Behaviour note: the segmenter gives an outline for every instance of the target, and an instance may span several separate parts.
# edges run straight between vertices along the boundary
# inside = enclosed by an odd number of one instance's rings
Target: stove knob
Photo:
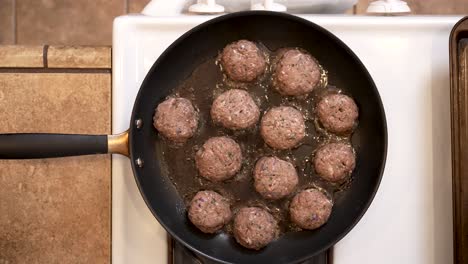
[[[251,10],[265,10],[281,12],[286,12],[287,9],[286,6],[279,4],[274,2],[274,0],[270,0],[258,1],[252,0],[251,6]]]
[[[216,4],[215,0],[197,0],[197,3],[190,6],[189,8],[189,12],[195,13],[206,14],[219,13],[223,13],[225,8],[221,5]]]

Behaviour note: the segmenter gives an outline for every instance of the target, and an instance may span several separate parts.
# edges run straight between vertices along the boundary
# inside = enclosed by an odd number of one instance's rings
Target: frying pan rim
[[[364,204],[363,208],[354,221],[337,236],[328,243],[318,250],[288,263],[298,263],[307,260],[334,245],[350,232],[361,219],[367,211],[375,197],[381,182],[385,168],[387,156],[388,142],[388,131],[385,110],[380,95],[373,79],[366,67],[355,53],[340,39],[328,30],[313,22],[291,14],[269,11],[242,11],[219,16],[206,21],[194,27],[186,32],[169,45],[153,64],[144,79],[140,87],[135,100],[131,116],[129,136],[129,146],[130,160],[135,181],[139,190],[140,194],[149,210],[163,228],[174,238],[194,253],[218,262],[227,264],[231,263],[207,254],[197,249],[183,240],[164,223],[152,207],[146,196],[138,177],[139,169],[134,161],[135,153],[133,140],[136,132],[138,134],[134,125],[136,118],[138,103],[141,99],[143,89],[149,81],[151,74],[159,64],[172,50],[176,46],[192,34],[212,24],[238,17],[249,16],[260,16],[276,17],[302,23],[315,30],[319,31],[335,42],[344,51],[350,55],[356,65],[360,67],[371,85],[371,89],[375,91],[378,106],[381,110],[381,114],[383,133],[383,150],[381,154],[381,165],[377,180],[372,192],[367,200]]]

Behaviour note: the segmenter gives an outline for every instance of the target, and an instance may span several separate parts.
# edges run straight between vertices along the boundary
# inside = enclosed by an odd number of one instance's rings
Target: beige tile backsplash
[[[114,17],[125,14],[124,1],[122,0],[16,0],[16,32],[17,44],[40,45],[44,44],[55,45],[105,45],[110,44],[112,35],[112,22]]]
[[[43,56],[44,48],[41,46],[30,46],[8,45],[0,45],[0,68],[40,68],[44,67],[44,61]]]
[[[111,198],[110,155],[93,155],[89,156],[30,160],[0,160],[0,263],[109,263],[111,250],[110,208]],[[110,128],[111,74],[103,71],[84,70],[80,72],[52,72],[0,72],[0,133],[37,132],[99,134],[109,134]]]
[[[0,0],[0,44],[40,45],[44,44],[57,45],[111,45],[112,39],[112,22],[115,17],[127,13],[139,13],[150,0]],[[414,14],[468,14],[468,0],[407,0]],[[359,0],[353,13],[364,14],[368,4],[372,0]],[[347,12],[352,14],[353,10]]]
[[[33,133],[85,133],[106,134],[110,132],[110,109],[111,93],[110,89],[111,75],[106,73],[79,73],[74,74],[56,73],[0,73],[0,133],[26,132]]]
[[[13,44],[15,43],[14,36],[14,0],[0,0],[0,44]]]
[[[138,13],[142,11],[142,10],[149,1],[150,0],[128,0],[128,13]]]
[[[47,52],[48,68],[84,68],[107,69],[111,68],[111,53],[109,47],[83,46],[49,46]]]

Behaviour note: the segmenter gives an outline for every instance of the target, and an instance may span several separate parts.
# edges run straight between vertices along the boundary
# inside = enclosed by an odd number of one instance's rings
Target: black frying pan
[[[345,44],[332,34],[319,26],[303,19],[288,14],[269,12],[255,11],[235,13],[213,19],[194,28],[175,41],[158,59],[148,73],[140,89],[134,105],[129,131],[119,135],[97,136],[44,134],[9,134],[0,136],[0,158],[7,159],[41,158],[102,153],[120,153],[130,157],[136,182],[144,199],[152,213],[172,236],[197,253],[218,261],[229,263],[286,263],[304,260],[333,245],[352,229],[368,208],[378,188],[385,164],[387,145],[386,119],[380,97],[372,78],[359,59]],[[213,58],[226,44],[240,39],[247,39],[262,43],[272,50],[284,47],[300,47],[313,54],[329,73],[330,83],[339,87],[344,87],[357,103],[360,109],[359,125],[352,137],[352,142],[357,152],[357,162],[351,186],[340,203],[335,205],[331,216],[327,224],[314,231],[287,233],[260,251],[253,251],[242,248],[229,235],[202,235],[187,222],[184,203],[169,179],[162,171],[159,163],[160,155],[155,148],[158,138],[152,125],[152,116],[156,105],[164,100],[178,84],[189,76],[194,68],[209,58]]]

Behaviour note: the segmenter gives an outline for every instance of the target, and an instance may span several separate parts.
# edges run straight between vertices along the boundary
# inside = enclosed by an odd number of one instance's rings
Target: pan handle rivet
[[[135,161],[138,167],[142,168],[144,164],[143,160],[141,158],[137,158]]]
[[[137,119],[136,121],[135,119],[135,124],[137,129],[140,129],[143,125],[143,121],[141,119]]]

